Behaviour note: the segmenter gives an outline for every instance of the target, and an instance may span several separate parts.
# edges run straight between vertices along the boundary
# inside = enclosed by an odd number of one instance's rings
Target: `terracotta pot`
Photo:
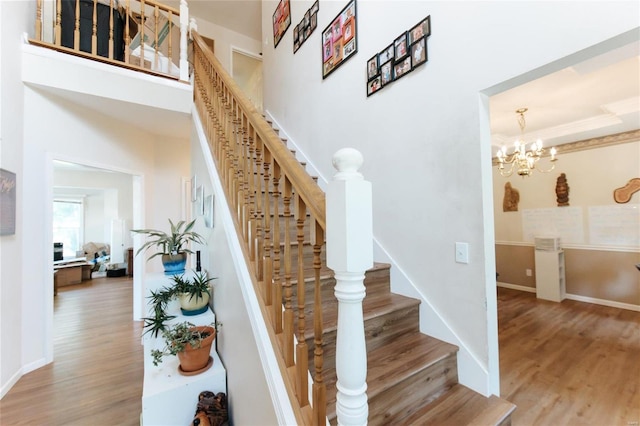
[[[202,340],[200,347],[194,348],[189,344],[187,344],[185,350],[177,354],[180,362],[180,371],[187,373],[193,373],[205,369],[209,363],[211,348],[216,335],[216,329],[210,326],[198,326],[192,328],[202,331],[206,331],[210,333],[209,336]]]

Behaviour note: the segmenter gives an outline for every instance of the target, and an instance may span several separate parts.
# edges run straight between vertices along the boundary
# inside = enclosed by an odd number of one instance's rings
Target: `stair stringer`
[[[396,294],[415,298],[421,301],[420,308],[420,332],[460,347],[457,356],[458,377],[460,383],[485,396],[493,394],[499,395],[499,389],[492,389],[492,381],[487,367],[468,347],[455,330],[451,328],[436,307],[431,304],[429,300],[415,285],[399,264],[382,246],[374,236],[374,261],[391,264],[391,291]],[[286,132],[276,119],[269,111],[265,109],[265,116],[279,132],[281,137],[286,139],[289,148],[295,150],[297,159],[306,163],[307,172],[314,176],[318,176],[318,184],[325,192],[328,186],[328,179],[313,165],[313,161],[306,156],[304,152]],[[493,382],[498,383],[497,377]]]
[[[213,159],[195,104],[192,110],[193,124],[195,128],[199,145],[208,173],[208,177],[213,187],[213,191],[217,198],[216,205],[225,207],[216,209],[221,219],[216,225],[224,229],[233,261],[233,266],[236,272],[243,299],[246,305],[254,338],[275,412],[279,424],[296,424],[297,422],[278,363],[272,342],[270,338],[254,288],[249,269],[243,256],[243,251],[241,245],[230,210],[225,206],[229,205]]]

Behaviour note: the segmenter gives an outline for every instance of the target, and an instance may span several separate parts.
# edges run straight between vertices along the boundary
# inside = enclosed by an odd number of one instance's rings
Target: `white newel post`
[[[189,81],[189,71],[187,51],[187,42],[189,23],[189,9],[186,0],[181,0],[180,3],[180,61],[179,66],[180,72],[179,81]]]
[[[358,170],[363,162],[362,155],[356,149],[346,148],[334,153],[333,164],[337,171],[328,187],[326,195],[326,210],[327,266],[334,270],[336,279],[335,294],[338,301],[338,322],[336,352],[337,393],[336,412],[339,425],[366,425],[368,416],[368,404],[366,392],[367,357],[362,308],[362,301],[365,296],[364,278],[366,270],[373,266],[372,206],[372,192],[371,183],[365,180]]]

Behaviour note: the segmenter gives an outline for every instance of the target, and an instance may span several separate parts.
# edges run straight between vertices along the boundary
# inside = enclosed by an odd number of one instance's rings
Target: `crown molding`
[[[627,143],[640,141],[640,129],[630,131],[594,138],[568,143],[556,146],[557,156],[563,154],[575,152],[592,149],[601,148]],[[497,165],[498,163],[496,157],[492,157],[492,165]],[[542,157],[548,157],[549,153],[545,153]]]

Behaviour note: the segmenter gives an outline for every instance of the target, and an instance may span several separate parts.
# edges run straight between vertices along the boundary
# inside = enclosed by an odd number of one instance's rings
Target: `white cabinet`
[[[537,298],[558,302],[562,301],[565,297],[566,293],[564,251],[560,250],[555,251],[535,250],[536,293]]]
[[[163,363],[154,367],[150,353],[152,349],[163,349],[164,341],[160,335],[157,339],[146,334],[143,339],[144,349],[144,382],[143,387],[141,425],[146,426],[173,425],[188,425],[193,420],[198,400],[199,393],[206,390],[216,393],[223,392],[227,393],[226,384],[226,371],[215,349],[216,344],[215,340],[210,353],[214,363],[210,369],[200,374],[192,376],[183,376],[178,371],[179,362],[177,357],[169,356],[163,357]],[[183,316],[180,311],[179,302],[175,301],[168,305],[168,314],[177,316],[169,324],[188,321],[197,325],[209,325],[215,322],[215,315],[210,309],[203,314],[192,316]],[[148,274],[145,284],[147,294],[151,291],[171,284],[170,277],[159,274]]]

